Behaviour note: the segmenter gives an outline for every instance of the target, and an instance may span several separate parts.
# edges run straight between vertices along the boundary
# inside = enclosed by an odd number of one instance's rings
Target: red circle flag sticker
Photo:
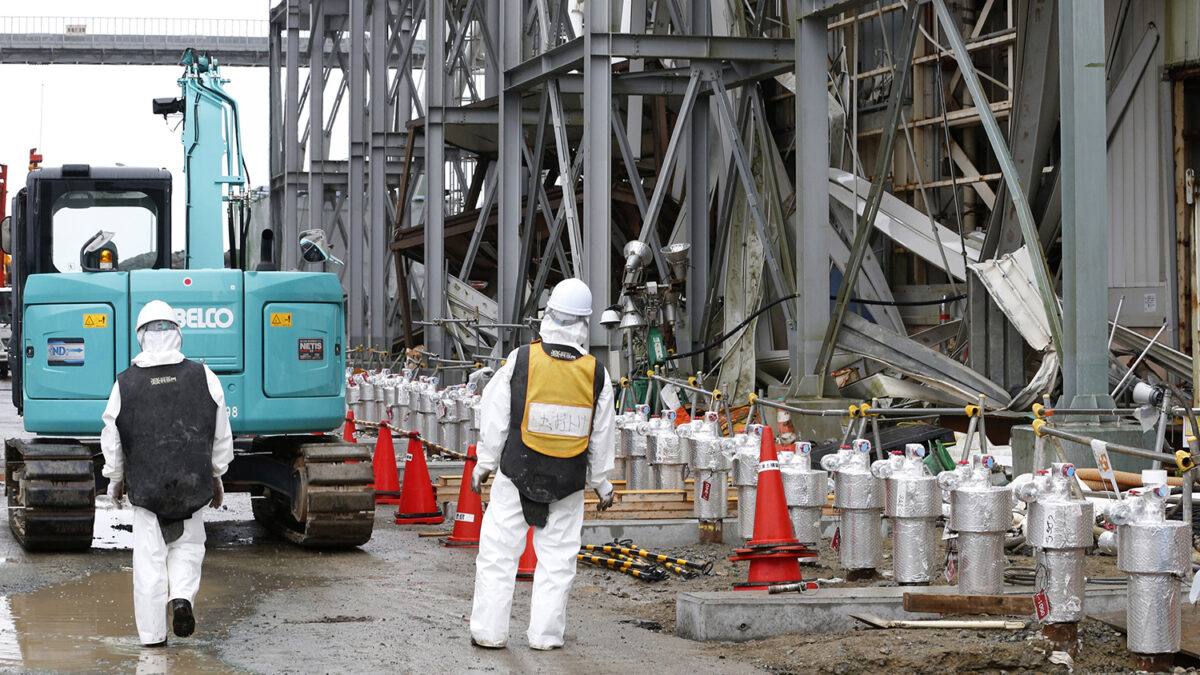
[[[184,286],[188,286],[192,285],[192,280],[190,277],[186,277],[185,279],[184,277],[183,284]]]

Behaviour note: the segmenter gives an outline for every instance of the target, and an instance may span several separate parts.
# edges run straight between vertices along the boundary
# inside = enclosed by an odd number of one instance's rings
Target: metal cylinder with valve
[[[1110,512],[1110,517],[1117,526],[1118,568],[1128,575],[1127,600],[1127,646],[1130,651],[1145,655],[1171,654],[1179,651],[1181,646],[1181,595],[1180,578],[1191,570],[1189,523],[1165,520],[1165,501],[1170,489],[1162,484],[1147,485],[1143,488],[1129,491],[1128,498],[1115,506]]]
[[[694,513],[702,525],[708,525],[719,529],[728,512],[728,495],[727,490],[730,461],[725,451],[726,439],[722,438],[719,432],[716,412],[706,412],[703,422],[690,430],[688,437],[691,447],[691,472],[694,478]]]
[[[623,437],[627,444],[629,472],[626,490],[643,490],[650,489],[650,474],[647,456],[647,438],[650,428],[649,406],[645,404],[640,404],[636,407],[635,416],[635,421],[627,426]]]
[[[821,539],[820,523],[822,510],[828,503],[828,472],[811,469],[811,442],[801,441],[792,446],[787,446],[778,453],[784,492],[795,538],[799,543],[811,546],[818,544]]]
[[[438,377],[423,377],[416,393],[416,403],[417,423],[416,428],[422,440],[428,443],[436,443],[437,435],[436,405]]]
[[[449,387],[438,393],[435,404],[435,408],[438,431],[436,445],[457,452],[461,451],[460,444],[460,424],[458,404],[458,398],[460,394],[460,387]]]
[[[763,440],[761,431],[762,425],[746,425],[744,433],[734,435],[729,441],[732,457],[732,481],[737,493],[738,527],[741,538],[749,540],[753,536],[759,463]]]
[[[969,461],[960,463],[954,471],[939,473],[937,480],[940,487],[950,493],[951,510],[949,528],[957,534],[958,563],[957,568],[958,588],[961,593],[992,595],[1002,593],[1004,581],[1004,537],[1012,522],[1012,491],[1008,488],[991,484],[991,474],[996,462],[992,456],[973,453]]]
[[[679,438],[676,434],[675,424],[676,414],[674,410],[664,410],[656,420],[647,436],[647,459],[651,473],[650,489],[659,489],[680,490],[684,489],[683,465],[680,463]]]
[[[1072,498],[1069,485],[1075,474],[1074,465],[1066,463],[1052,463],[1050,471],[1040,470],[1031,481],[1017,488],[1017,497],[1030,505],[1027,520],[1027,541],[1035,549],[1037,562],[1036,587],[1039,593],[1044,592],[1048,608],[1042,624],[1077,624],[1084,616],[1083,602],[1085,581],[1084,550],[1093,545],[1093,504],[1087,500]]]
[[[848,452],[841,450],[836,454],[822,458],[822,467],[834,474],[834,506],[841,511],[841,521],[835,537],[842,566],[852,572],[865,575],[872,574],[882,563],[882,540],[881,533],[884,490],[880,480],[873,475],[870,464],[871,443],[864,439],[855,439]]]
[[[877,461],[872,464],[872,473],[885,483],[885,514],[891,519],[893,571],[895,581],[901,584],[924,584],[934,580],[937,564],[937,540],[936,522],[941,513],[941,493],[936,478],[931,475],[923,462],[926,452],[922,444],[907,444],[904,452],[895,452],[887,459]]]

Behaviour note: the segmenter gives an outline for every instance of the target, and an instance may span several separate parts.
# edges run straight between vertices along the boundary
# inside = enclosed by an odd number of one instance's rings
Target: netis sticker
[[[83,338],[56,338],[47,340],[47,366],[83,366],[85,362],[85,346]]]
[[[298,341],[298,357],[300,361],[319,361],[323,360],[324,344],[323,338],[300,338]]]

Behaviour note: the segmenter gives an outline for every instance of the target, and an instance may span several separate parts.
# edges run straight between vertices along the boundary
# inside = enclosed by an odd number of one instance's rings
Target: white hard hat
[[[178,319],[175,310],[169,306],[166,302],[159,300],[152,300],[141,309],[138,315],[136,329],[140,330],[149,323],[157,321],[166,321],[178,327]]]
[[[587,284],[577,278],[567,278],[560,282],[554,287],[547,304],[547,308],[561,313],[576,316],[589,316],[592,312],[592,294]]]

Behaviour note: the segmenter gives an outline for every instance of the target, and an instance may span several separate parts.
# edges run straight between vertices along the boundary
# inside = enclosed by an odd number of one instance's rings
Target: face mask
[[[176,328],[168,331],[155,331],[139,330],[137,334],[139,344],[143,351],[151,353],[165,352],[180,349],[182,340],[180,330]]]

